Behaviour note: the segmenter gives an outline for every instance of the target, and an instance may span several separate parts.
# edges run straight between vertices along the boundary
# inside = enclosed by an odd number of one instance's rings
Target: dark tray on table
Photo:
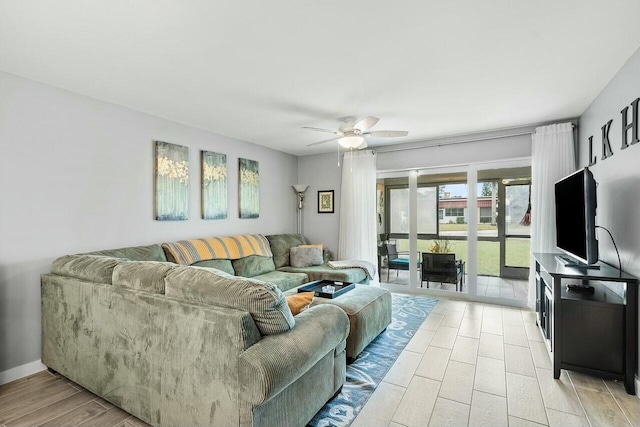
[[[335,298],[355,288],[355,284],[347,282],[339,282],[328,280],[319,280],[300,287],[298,288],[298,292],[314,292],[314,296],[319,297],[331,299]],[[335,287],[335,293],[327,293],[322,291],[322,288],[327,285],[331,285]]]

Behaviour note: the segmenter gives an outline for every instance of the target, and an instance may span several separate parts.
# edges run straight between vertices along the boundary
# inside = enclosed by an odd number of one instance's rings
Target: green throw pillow
[[[192,266],[200,267],[213,268],[224,272],[233,275],[235,274],[233,266],[231,260],[227,259],[213,259],[211,260],[206,260],[197,262],[192,264]]]
[[[232,260],[233,270],[235,271],[235,275],[243,277],[252,277],[271,272],[275,270],[275,266],[272,257],[259,256],[255,255],[251,255],[237,260]]]
[[[290,248],[305,244],[307,243],[303,235],[297,234],[280,234],[278,235],[273,235],[265,236],[269,241],[273,255],[273,261],[276,269],[279,268],[290,265]]]

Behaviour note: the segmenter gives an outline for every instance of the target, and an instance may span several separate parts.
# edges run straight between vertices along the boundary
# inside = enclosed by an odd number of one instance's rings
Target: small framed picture
[[[327,190],[325,191],[318,191],[318,213],[334,213],[334,190]]]

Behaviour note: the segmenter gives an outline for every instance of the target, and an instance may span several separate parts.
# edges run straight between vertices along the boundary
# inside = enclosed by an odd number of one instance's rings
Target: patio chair
[[[427,287],[429,287],[429,281],[440,282],[440,284],[445,283],[455,283],[456,287],[456,291],[462,291],[464,276],[464,261],[455,259],[455,254],[443,253],[422,253],[421,282],[421,288],[424,281],[427,281]]]
[[[390,269],[395,269],[398,278],[399,270],[409,270],[409,258],[400,257],[395,243],[388,243],[384,245],[386,253],[387,259],[388,275],[387,282],[389,281],[390,273]],[[419,265],[419,259],[416,265]],[[404,252],[401,254],[405,254]]]

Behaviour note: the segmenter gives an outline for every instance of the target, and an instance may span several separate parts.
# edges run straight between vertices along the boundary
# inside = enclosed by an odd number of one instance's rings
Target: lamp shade
[[[364,137],[355,135],[356,136],[345,136],[339,139],[339,144],[344,147],[350,149],[358,148],[365,143]]]
[[[309,185],[305,185],[299,184],[298,185],[294,185],[292,186],[297,193],[303,193],[307,190],[308,186]]]

